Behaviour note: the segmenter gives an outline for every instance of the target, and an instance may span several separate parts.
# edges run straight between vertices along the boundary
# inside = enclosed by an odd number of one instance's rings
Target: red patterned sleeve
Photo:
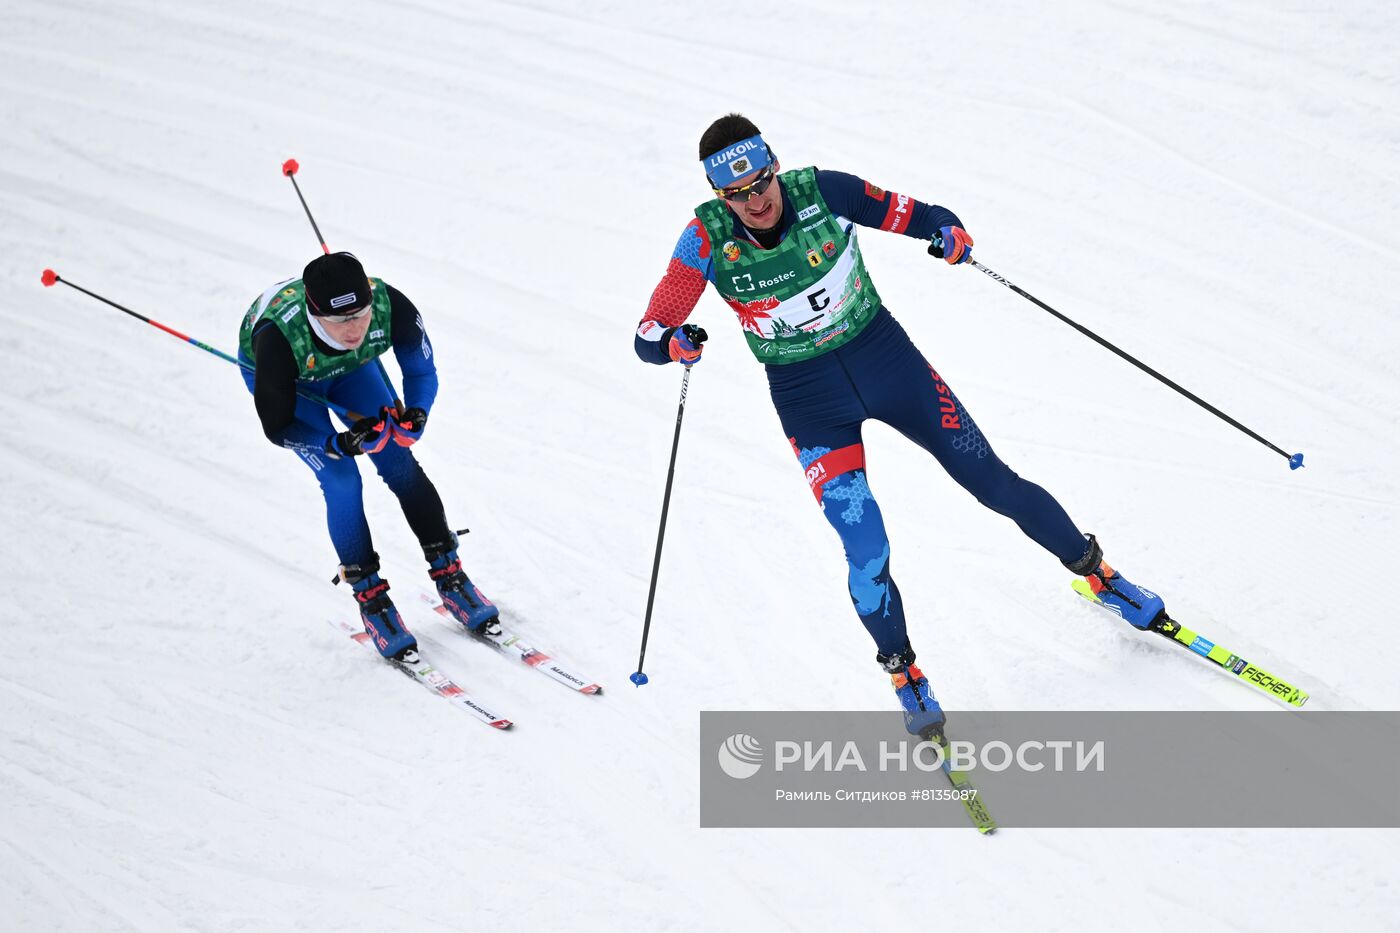
[[[705,290],[710,266],[710,244],[704,227],[695,218],[684,229],[662,278],[653,291],[646,311],[636,330],[636,351],[643,360],[658,363],[671,362],[662,338],[668,330],[684,324]]]

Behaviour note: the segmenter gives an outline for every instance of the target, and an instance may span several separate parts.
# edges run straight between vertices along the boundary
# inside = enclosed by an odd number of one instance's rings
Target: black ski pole
[[[684,373],[681,390],[660,520],[640,648],[638,668],[628,679],[639,687],[647,683],[649,679],[642,669],[644,662],[653,609],[665,530],[674,476],[675,466],[682,421],[684,413],[691,367],[686,365]]]
[[[1290,454],[1238,421],[1092,331],[1059,312],[978,261],[969,259],[968,264],[977,269],[1132,364],[1283,457],[1288,461],[1291,471],[1303,466],[1303,453]],[[931,245],[930,254],[939,255]]]
[[[288,159],[283,164],[282,169],[283,173],[291,182],[317,238],[325,254],[330,252],[325,240],[320,231],[305,199],[301,192],[295,176],[299,168],[299,163],[294,159]]]

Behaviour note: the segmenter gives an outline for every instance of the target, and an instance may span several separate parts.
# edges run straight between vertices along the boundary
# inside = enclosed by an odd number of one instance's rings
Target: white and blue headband
[[[767,167],[774,159],[761,135],[756,135],[733,144],[701,160],[707,175],[714,187],[722,188],[732,184],[734,180]]]

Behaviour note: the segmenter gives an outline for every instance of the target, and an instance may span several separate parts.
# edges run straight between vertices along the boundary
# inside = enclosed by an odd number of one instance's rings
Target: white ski
[[[420,652],[413,661],[403,661],[385,658],[385,661],[404,674],[484,723],[498,729],[506,729],[512,726],[511,721],[490,711],[448,677],[423,659]],[[381,657],[370,642],[368,634],[361,628],[357,628],[345,620],[330,620],[330,624]]]

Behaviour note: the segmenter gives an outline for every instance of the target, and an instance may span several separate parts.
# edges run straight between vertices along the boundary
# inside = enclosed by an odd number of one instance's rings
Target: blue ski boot
[[[340,568],[341,578],[350,584],[359,607],[362,621],[373,645],[386,659],[412,662],[417,660],[416,639],[405,627],[399,614],[387,594],[390,585],[379,576],[379,559],[377,553],[365,564],[345,565]]]
[[[470,580],[464,572],[457,552],[458,538],[454,533],[448,540],[425,546],[424,552],[430,566],[429,573],[435,584],[443,605],[455,619],[471,633],[486,636],[497,634],[500,630],[498,621],[499,611]]]
[[[923,739],[936,740],[941,737],[946,717],[932,691],[926,678],[914,663],[915,655],[911,647],[907,647],[897,655],[887,656],[877,654],[877,658],[886,672],[890,674],[893,687],[904,710],[904,718],[907,731]]]
[[[1147,630],[1161,617],[1165,616],[1164,601],[1156,594],[1129,581],[1104,561],[1102,551],[1095,537],[1090,534],[1088,552],[1078,562],[1063,562],[1070,571],[1085,578],[1091,592],[1090,598],[1140,630]]]

